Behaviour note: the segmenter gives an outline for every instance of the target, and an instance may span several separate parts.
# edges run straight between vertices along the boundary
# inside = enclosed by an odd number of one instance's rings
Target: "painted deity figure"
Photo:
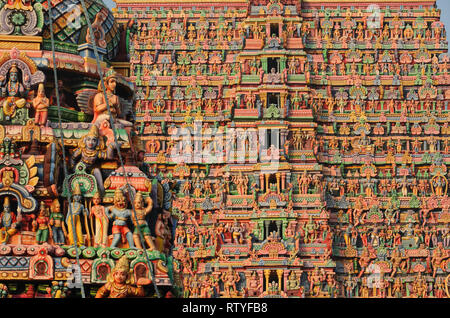
[[[312,220],[312,216],[310,216],[309,219],[308,223],[305,224],[303,228],[304,232],[304,240],[305,244],[314,242],[317,237],[317,233],[318,225]]]
[[[122,190],[120,189],[116,189],[114,197],[114,204],[112,207],[108,207],[106,213],[109,219],[113,220],[113,225],[112,230],[113,236],[113,240],[110,247],[115,248],[122,239],[122,243],[125,243],[125,238],[128,243],[130,248],[135,248],[133,240],[133,236],[130,230],[127,225],[127,221],[132,215],[131,211],[127,208],[127,204],[126,199]]]
[[[28,92],[23,84],[20,80],[19,74],[19,70],[16,64],[13,64],[9,70],[9,78],[6,82],[6,78],[4,76],[0,76],[0,82],[2,97],[6,97],[2,104],[3,114],[7,120],[15,116],[16,109],[22,108],[26,106],[26,101],[25,97],[27,96]],[[24,81],[29,83],[29,76],[25,74]]]
[[[138,249],[143,249],[143,243],[140,239],[139,230],[144,238],[145,242],[151,250],[155,249],[154,241],[151,235],[150,229],[146,220],[146,216],[150,213],[153,207],[153,202],[151,198],[147,197],[144,204],[144,200],[141,192],[137,192],[134,198],[134,206],[136,214],[137,222],[134,218],[133,221],[135,227],[133,237],[135,244]],[[148,207],[145,207],[146,202]]]
[[[87,170],[93,174],[96,179],[100,192],[104,194],[103,178],[100,169],[94,165],[100,160],[113,159],[115,143],[111,143],[106,147],[104,139],[101,135],[100,137],[98,126],[92,125],[88,133],[79,140],[77,149],[72,153],[71,160],[73,165],[77,164],[81,162],[86,166]]]
[[[320,272],[318,267],[316,265],[314,269],[310,274],[309,277],[310,287],[310,291],[311,295],[317,296],[320,294],[321,290],[321,284],[324,279],[323,275]]]
[[[98,290],[95,297],[98,298],[120,298],[137,297],[141,297],[145,296],[145,291],[143,286],[150,284],[151,281],[147,278],[139,278],[137,281],[137,287],[132,286],[134,282],[133,276],[130,270],[129,266],[129,262],[126,256],[122,256],[119,260],[116,265],[112,271],[108,276],[107,283]]]
[[[259,277],[257,271],[253,271],[250,277],[247,281],[247,285],[248,295],[250,297],[259,296],[259,294],[261,290],[262,285]]]
[[[52,203],[50,207],[51,212],[49,220],[50,228],[51,226],[53,240],[54,244],[59,245],[63,245],[65,242],[66,230],[64,224],[64,217],[60,210],[60,204],[59,202],[56,198]]]
[[[155,236],[156,234],[155,243],[155,248],[160,251],[165,252],[169,250],[170,248],[169,242],[171,238],[171,232],[168,225],[168,219],[165,213],[160,213],[157,218],[155,226]],[[188,240],[193,244],[198,237],[188,232]],[[195,221],[194,217],[191,219]],[[198,227],[198,224],[195,225]]]
[[[235,219],[229,230],[231,232],[234,245],[235,244],[242,244],[243,242],[244,235],[243,235],[245,230],[243,226],[241,226],[237,220],[238,219]]]
[[[49,223],[50,225],[50,220],[47,214],[47,209],[44,202],[42,200],[41,202],[40,209],[37,217],[33,222],[33,230],[36,231],[36,243],[38,244],[42,244],[48,242],[48,241],[50,229]]]
[[[392,251],[391,256],[391,262],[392,266],[391,271],[391,278],[400,270],[403,274],[407,269],[408,265],[408,261],[407,257],[404,257],[400,251],[398,247]]]
[[[37,96],[33,99],[32,104],[35,110],[35,124],[37,125],[44,126],[47,124],[48,112],[48,108],[50,103],[48,98],[45,95],[44,83],[40,83],[38,87]]]
[[[291,272],[288,278],[287,283],[287,290],[296,290],[300,288],[300,279],[298,279],[296,274],[295,271],[291,271]]]
[[[71,202],[69,210],[66,217],[66,222],[68,230],[68,240],[70,245],[75,245],[75,241],[78,246],[84,245],[84,239],[82,231],[82,218],[84,215],[85,227],[87,233],[87,238],[90,243],[90,236],[87,218],[89,213],[81,202],[83,197],[78,183],[74,188],[73,195],[73,201]]]
[[[122,112],[119,97],[115,95],[115,91],[117,83],[117,75],[115,71],[111,69],[106,74],[104,78],[103,82],[105,86],[106,92],[103,91],[103,87],[100,80],[98,86],[98,90],[97,94],[93,97],[93,107],[94,117],[92,123],[98,126],[105,120],[109,121],[110,119],[108,108],[108,104],[114,122],[121,124],[126,127],[132,126],[131,122],[121,119]],[[107,99],[104,98],[106,94]]]
[[[239,274],[230,267],[228,271],[223,273],[222,274],[221,278],[223,282],[224,286],[224,296],[228,298],[235,296],[237,296],[238,293],[236,284],[240,281],[240,277]]]
[[[0,244],[7,244],[11,236],[17,233],[17,227],[21,221],[20,209],[18,207],[18,214],[17,218],[15,213],[11,211],[10,201],[9,197],[5,197],[3,207],[3,211],[0,215]]]
[[[97,192],[93,195],[92,201],[93,205],[91,207],[90,212],[91,224],[95,224],[95,229],[93,230],[94,240],[94,247],[103,246],[101,247],[106,247],[108,242],[108,228],[109,220],[106,214],[106,208],[101,205],[102,201],[101,193]],[[95,220],[91,219],[95,218]]]

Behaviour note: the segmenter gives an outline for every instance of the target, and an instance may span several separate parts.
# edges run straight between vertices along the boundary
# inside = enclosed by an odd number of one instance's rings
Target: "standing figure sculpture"
[[[67,235],[66,230],[64,224],[64,215],[61,213],[60,208],[60,204],[57,198],[52,203],[50,207],[51,212],[50,217],[50,223],[49,223],[52,231],[52,235],[54,244],[59,245],[63,245],[65,242],[65,236]]]
[[[95,218],[95,230],[93,231],[94,239],[94,247],[103,246],[101,247],[106,247],[108,242],[108,228],[109,220],[106,214],[106,208],[101,205],[102,199],[100,193],[96,192],[93,197],[92,201],[93,205],[90,210],[91,224],[94,224],[92,218]]]
[[[134,205],[136,214],[137,222],[134,218],[133,221],[135,228],[133,235],[134,240],[135,244],[138,249],[142,249],[144,244],[140,239],[139,230],[143,236],[145,241],[150,249],[151,250],[155,250],[155,245],[153,239],[151,235],[150,229],[146,220],[146,216],[150,213],[153,207],[153,202],[149,195],[146,200],[147,206],[145,208],[143,197],[141,192],[137,192],[134,199]]]
[[[32,104],[35,110],[35,123],[36,125],[45,126],[47,123],[48,114],[49,100],[45,95],[44,83],[40,83],[38,89],[37,93],[37,97],[33,98]]]
[[[128,243],[130,248],[135,248],[133,240],[133,236],[130,230],[127,225],[127,220],[132,217],[131,211],[127,208],[127,204],[126,199],[122,190],[117,188],[114,195],[114,204],[112,207],[108,207],[106,211],[108,218],[113,220],[113,225],[112,230],[113,236],[113,240],[110,247],[115,248],[122,239],[122,243],[125,243],[125,238]]]
[[[90,236],[88,222],[87,217],[89,216],[89,212],[87,210],[81,202],[82,196],[79,184],[76,184],[73,193],[73,202],[71,202],[69,210],[66,217],[66,222],[68,230],[68,240],[70,245],[74,245],[76,241],[77,246],[84,245],[84,239],[82,231],[82,224],[81,217],[84,216],[85,226],[88,242],[90,242]]]
[[[36,231],[36,243],[38,244],[42,244],[48,242],[49,234],[50,230],[49,223],[50,225],[50,220],[47,214],[47,209],[43,200],[41,202],[40,208],[38,216],[33,222],[33,230]]]

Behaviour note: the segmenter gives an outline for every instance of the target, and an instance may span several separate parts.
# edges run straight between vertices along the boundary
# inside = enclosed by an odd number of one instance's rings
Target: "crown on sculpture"
[[[100,192],[97,191],[93,196],[93,199],[101,199],[102,198]]]
[[[87,135],[85,136],[89,136],[98,137],[99,135],[99,129],[96,125],[92,125]]]
[[[79,183],[75,183],[74,186],[73,191],[73,195],[81,195],[81,191]]]
[[[117,263],[114,269],[114,271],[118,271],[129,272],[130,268],[129,267],[129,263],[128,259],[125,255],[121,257]]]
[[[105,78],[108,79],[114,77],[118,76],[117,75],[117,72],[112,68],[114,67],[112,67],[108,69],[104,75]]]
[[[18,71],[17,64],[15,63],[13,63],[10,69],[10,73],[14,73],[12,72],[17,73]]]
[[[138,191],[135,196],[135,201],[141,201],[143,200],[143,196],[141,192],[139,191]]]
[[[116,199],[120,199],[124,198],[124,194],[122,190],[119,188],[115,190],[114,197]]]

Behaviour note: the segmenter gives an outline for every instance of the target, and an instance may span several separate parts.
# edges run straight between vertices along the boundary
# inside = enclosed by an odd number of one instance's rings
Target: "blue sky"
[[[440,10],[441,8],[441,20],[445,25],[447,33],[450,34],[450,0],[437,0],[437,5]]]
[[[104,3],[110,8],[111,8],[115,7],[115,3],[111,0],[103,0]]]
[[[437,0],[437,4],[438,6],[442,11],[441,17],[441,21],[445,24],[447,32],[448,33],[450,34],[450,0]],[[115,3],[111,0],[103,0],[106,5],[110,8],[111,8],[115,7]]]

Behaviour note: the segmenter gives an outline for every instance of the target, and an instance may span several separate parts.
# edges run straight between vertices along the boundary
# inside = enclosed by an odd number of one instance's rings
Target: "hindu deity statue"
[[[233,224],[230,226],[229,231],[231,232],[234,245],[235,244],[242,244],[243,242],[244,234],[243,236],[245,229],[239,223],[237,220],[238,219],[235,219]]]
[[[121,124],[126,127],[132,126],[132,123],[120,118],[122,114],[122,111],[119,98],[115,93],[117,82],[117,76],[116,72],[111,68],[105,75],[103,82],[106,90],[106,92],[103,91],[103,87],[100,80],[98,86],[98,90],[97,94],[93,97],[92,105],[94,116],[92,123],[98,126],[105,120],[109,121],[110,117],[108,109],[108,104],[110,110],[113,121],[117,123]]]
[[[65,237],[67,234],[64,223],[64,215],[61,213],[60,208],[60,204],[57,198],[52,203],[50,207],[51,215],[50,213],[49,223],[52,231],[52,235],[54,244],[59,245],[63,245],[65,242]]]
[[[36,243],[38,244],[42,244],[48,242],[49,234],[50,226],[49,228],[50,221],[44,201],[41,201],[40,209],[37,217],[33,222],[33,230],[36,231]]]
[[[291,272],[288,278],[287,283],[287,290],[296,290],[300,288],[300,280],[297,276],[295,272],[296,271],[291,271]]]
[[[251,297],[258,296],[262,287],[257,271],[253,271],[248,280],[247,281],[247,288],[248,296]]]
[[[151,281],[147,278],[139,278],[136,283],[137,287],[132,286],[134,282],[134,279],[129,267],[129,262],[126,256],[122,256],[119,260],[116,265],[112,271],[108,276],[107,283],[98,290],[95,297],[98,298],[116,298],[139,297],[145,296],[145,291],[143,286],[150,284]]]
[[[170,248],[170,240],[172,235],[170,229],[168,225],[168,213],[159,213],[155,225],[155,234],[156,236],[154,240],[155,244],[155,247],[157,250],[167,252]],[[193,242],[197,237],[192,238],[194,239],[187,239]],[[195,220],[194,216],[191,220]],[[189,237],[189,233],[186,235]],[[196,226],[198,227],[198,223]]]
[[[82,226],[81,219],[84,215],[85,230],[86,228],[88,242],[90,242],[90,236],[88,222],[89,211],[87,210],[81,202],[82,196],[79,184],[76,184],[74,188],[73,194],[72,201],[70,205],[69,210],[66,217],[66,222],[68,230],[68,240],[70,245],[75,245],[75,241],[78,246],[84,245],[84,239],[82,231]]]
[[[106,146],[103,136],[100,136],[98,126],[92,125],[88,133],[79,140],[77,149],[73,153],[71,157],[72,164],[75,165],[81,162],[86,166],[87,171],[93,174],[96,179],[98,188],[101,193],[104,193],[103,178],[100,169],[96,165],[97,162],[101,160],[113,159],[115,146],[113,142]]]
[[[16,64],[13,64],[9,70],[9,75],[8,81],[4,76],[0,76],[1,95],[6,98],[3,102],[2,107],[3,113],[6,120],[10,119],[16,114],[16,110],[22,108],[26,106],[27,102],[25,98],[28,93],[28,91],[20,80],[19,70]],[[24,82],[27,83],[31,80],[28,75],[24,75]]]
[[[228,270],[228,271],[222,273],[221,278],[223,282],[224,286],[224,296],[228,298],[232,298],[238,296],[238,293],[236,284],[240,281],[240,277],[238,273],[234,270],[230,266]]]
[[[35,124],[37,125],[44,126],[47,124],[48,112],[48,108],[50,104],[49,100],[45,95],[44,83],[40,83],[38,87],[37,96],[33,99],[32,104],[35,110]]]
[[[122,243],[125,243],[125,238],[128,243],[130,248],[135,248],[133,240],[133,236],[130,230],[127,225],[127,220],[132,217],[132,212],[127,208],[127,204],[126,199],[122,190],[117,188],[114,195],[114,204],[112,207],[108,207],[106,213],[109,219],[113,219],[113,225],[112,230],[113,236],[113,240],[110,247],[117,247],[118,243],[122,240]]]
[[[102,198],[99,192],[96,192],[92,199],[93,206],[91,206],[90,210],[91,224],[95,223],[95,230],[93,231],[94,239],[94,247],[100,246],[105,247],[107,246],[108,238],[108,228],[109,220],[106,214],[106,208],[101,205],[102,201]],[[95,221],[91,220],[95,217]]]
[[[20,223],[22,219],[20,213],[20,209],[18,208],[18,214],[17,218],[15,213],[11,211],[10,201],[9,197],[5,197],[3,207],[3,211],[0,215],[0,244],[7,244],[11,236],[17,233],[17,227]]]
[[[137,192],[134,199],[134,206],[136,214],[137,222],[133,218],[133,221],[135,228],[133,235],[134,241],[137,248],[142,249],[143,247],[143,241],[141,244],[139,233],[139,229],[142,234],[144,238],[145,242],[151,250],[155,250],[155,245],[153,239],[151,235],[150,229],[146,220],[146,216],[150,213],[153,207],[153,200],[149,197],[146,198],[147,208],[145,205],[143,197],[141,192]]]

